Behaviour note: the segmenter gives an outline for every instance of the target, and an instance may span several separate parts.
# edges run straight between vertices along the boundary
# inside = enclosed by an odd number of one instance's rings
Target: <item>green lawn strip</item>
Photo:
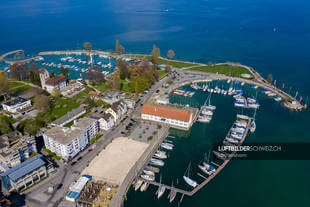
[[[94,84],[91,85],[100,91],[103,92],[104,92],[108,90],[109,88],[109,86],[105,83],[96,83]]]
[[[14,81],[10,81],[9,84],[9,88],[14,88],[15,87],[24,85],[24,83]]]
[[[199,64],[189,63],[181,61],[166,60],[166,59],[159,58],[158,61],[159,64],[167,64],[173,66],[171,67],[180,68],[189,67],[198,65]]]
[[[81,102],[86,98],[88,97],[90,91],[93,91],[93,89],[87,86],[85,86],[86,89],[76,95],[72,97],[72,100],[76,102]]]
[[[12,89],[10,92],[11,95],[17,95],[28,90],[32,89],[32,87],[28,85],[23,85],[25,86],[22,86]]]
[[[56,119],[64,115],[68,112],[80,106],[79,102],[78,104],[74,99],[70,99],[59,98],[55,99],[55,102],[53,108],[45,115],[54,115]]]
[[[182,68],[186,67],[195,66],[199,64],[185,62],[181,61],[170,60],[161,58],[158,58],[158,64],[167,64],[172,66],[173,67],[178,68]],[[125,54],[124,56],[132,58],[136,58],[140,59],[145,58],[149,58],[152,56],[148,55],[138,54],[137,55],[131,54]]]
[[[60,156],[55,153],[44,147],[43,150],[47,153],[52,156],[57,160],[61,160],[61,156]]]
[[[91,139],[90,139],[89,143],[90,145],[93,144],[103,136],[101,134],[97,134],[96,136]]]
[[[157,70],[159,77],[159,79],[161,79],[167,75],[169,73],[164,70]]]
[[[132,93],[130,92],[135,92],[131,90],[133,89],[130,87],[130,81],[126,80],[121,80],[122,88],[121,87],[122,91]]]
[[[205,66],[193,67],[186,70],[195,71],[203,72],[214,73],[223,74],[228,76],[237,77],[241,77],[241,74],[248,74],[252,75],[250,71],[248,69],[241,67],[237,66],[223,65],[216,65],[212,66]],[[243,76],[242,78],[244,78]]]

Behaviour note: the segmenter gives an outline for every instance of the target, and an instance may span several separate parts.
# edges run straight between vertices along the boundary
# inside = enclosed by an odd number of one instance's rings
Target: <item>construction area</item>
[[[118,188],[116,186],[112,186],[99,181],[95,181],[97,182],[92,182],[87,184],[82,191],[80,196],[77,201],[78,206],[85,207],[96,206],[104,207],[108,207],[111,201],[111,200],[116,193]]]

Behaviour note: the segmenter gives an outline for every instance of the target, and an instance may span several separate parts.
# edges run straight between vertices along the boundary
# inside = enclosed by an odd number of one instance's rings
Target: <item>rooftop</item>
[[[8,176],[11,180],[15,181],[27,174],[36,169],[44,165],[45,165],[45,163],[42,159],[43,156],[39,154],[35,156],[16,166],[12,168],[1,174],[1,177]]]
[[[76,121],[77,122],[73,125],[75,128],[84,129],[88,127],[88,126],[92,124],[96,121],[98,120],[91,118],[85,117],[83,118],[82,118]]]
[[[78,136],[83,133],[83,130],[96,121],[98,121],[96,119],[84,117],[78,120],[77,121],[71,128],[66,127],[56,126],[50,129],[45,132],[45,135],[52,138],[62,144],[67,144]]]
[[[141,114],[146,114],[167,118],[184,121],[185,122],[189,122],[191,117],[192,113],[185,111],[177,109],[170,108],[152,105],[146,104],[141,108]]]
[[[83,130],[76,128],[70,128],[57,126],[50,129],[45,132],[45,135],[52,138],[62,144],[67,144],[72,140],[78,136],[83,133]]]
[[[50,78],[46,80],[45,84],[48,85],[54,86],[62,82],[65,82],[66,80],[66,79],[63,74],[61,74],[55,77],[51,78]]]
[[[18,97],[14,99],[6,102],[2,104],[9,106],[12,106],[23,103],[28,101],[30,100],[20,97]]]

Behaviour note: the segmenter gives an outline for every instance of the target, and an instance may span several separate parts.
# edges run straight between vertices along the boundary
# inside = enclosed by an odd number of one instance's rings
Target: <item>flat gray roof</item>
[[[82,129],[84,129],[90,125],[94,122],[97,121],[96,119],[87,117],[83,117],[85,118],[82,118],[78,120],[77,121],[73,126],[74,127]]]
[[[52,128],[45,132],[45,135],[52,138],[62,144],[67,144],[72,140],[78,136],[83,133],[83,130],[75,128],[69,128],[56,126]]]
[[[64,127],[56,126],[52,128],[45,132],[45,135],[50,137],[62,144],[67,144],[72,140],[78,136],[83,133],[84,129],[85,129],[94,122],[98,120],[91,118],[85,117],[80,119],[76,121],[76,123],[69,128],[68,127]]]

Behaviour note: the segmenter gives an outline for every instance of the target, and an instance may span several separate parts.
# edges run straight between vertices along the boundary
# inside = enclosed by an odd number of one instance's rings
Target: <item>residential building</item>
[[[102,93],[95,91],[90,91],[89,94],[90,98],[94,100],[94,101],[98,101],[98,100],[102,99],[103,95],[102,97]]]
[[[31,106],[31,102],[29,99],[21,98],[23,97],[18,97],[16,98],[15,98],[2,104],[3,110],[11,115],[15,118],[16,118],[27,113],[33,109],[32,104]]]
[[[67,124],[81,116],[86,113],[86,111],[84,107],[81,107],[74,109],[63,116],[59,118],[51,123],[52,126],[63,126]]]
[[[106,113],[107,110],[106,110],[104,106],[100,106],[93,108],[91,111],[90,117],[98,120],[99,122],[100,129],[105,130],[107,130],[113,127],[114,125],[114,118],[110,113]]]
[[[0,162],[9,167],[13,167],[21,163],[27,159],[33,154],[37,153],[36,142],[35,137],[30,135],[23,135],[19,132],[14,132],[0,136]]]
[[[142,108],[141,109],[141,118],[145,120],[160,122],[168,124],[172,127],[183,129],[189,129],[193,121],[193,116],[191,112],[181,110],[177,109],[159,106],[154,105],[144,104]]]
[[[4,188],[10,191],[15,189],[18,191],[20,191],[32,185],[48,175],[46,164],[44,160],[42,155],[39,154],[35,156],[16,166],[8,170],[1,174],[0,174]]]
[[[97,121],[99,121],[100,129],[107,130],[108,130],[114,126],[114,120],[113,116],[109,113],[104,113],[100,119]]]
[[[57,76],[50,78],[48,71],[45,69],[40,69],[39,71],[41,84],[42,88],[50,93],[52,93],[54,89],[58,89],[60,91],[66,87],[67,87],[68,83],[66,79],[63,74],[60,74]]]
[[[133,109],[134,108],[136,103],[135,100],[129,99],[124,99],[124,101],[126,104],[128,108]]]
[[[90,139],[94,137],[98,133],[99,129],[99,123],[96,119],[90,118],[81,118],[80,120],[75,120],[73,125],[70,128],[66,127],[57,126],[50,129],[46,131],[43,135],[45,147],[55,153],[61,156],[65,160],[69,160],[75,156],[88,145]]]
[[[120,100],[118,101],[113,103],[109,109],[107,109],[106,113],[110,113],[113,117],[114,119],[115,124],[119,118],[127,112],[127,107],[126,103],[122,100]]]

